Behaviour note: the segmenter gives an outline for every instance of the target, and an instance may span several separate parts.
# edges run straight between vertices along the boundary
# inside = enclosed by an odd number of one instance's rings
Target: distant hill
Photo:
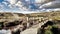
[[[10,13],[8,12],[0,13],[0,22],[3,21],[7,20],[8,21],[9,20],[14,21],[15,20],[19,20],[21,16],[22,17],[24,18],[25,17],[47,17],[51,18],[55,20],[60,20],[60,11],[55,11],[57,12],[51,11],[53,12],[48,12],[36,13],[27,14],[17,13]]]
[[[60,21],[60,11],[53,11],[51,12],[47,12],[37,13],[33,13],[29,14],[29,16],[33,16],[38,17],[36,16],[41,17],[48,17],[54,19],[59,19]]]
[[[57,12],[51,11],[53,12],[47,12],[35,13],[28,14],[31,16],[48,16],[46,17],[50,16],[53,16],[60,15],[60,11],[55,11]]]

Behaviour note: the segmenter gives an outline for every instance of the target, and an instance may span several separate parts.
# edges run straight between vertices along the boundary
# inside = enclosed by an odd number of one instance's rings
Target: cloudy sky
[[[0,12],[13,12],[26,13],[30,13],[31,11],[31,13],[35,12],[44,11],[55,10],[59,10],[60,8],[60,0],[0,0]]]

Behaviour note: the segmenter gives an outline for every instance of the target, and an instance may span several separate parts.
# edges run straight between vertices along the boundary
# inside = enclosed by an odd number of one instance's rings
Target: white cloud
[[[35,0],[36,3],[44,4],[50,2],[55,0]]]
[[[8,7],[12,9],[16,7],[17,6],[12,5],[8,5]]]
[[[27,14],[32,13],[38,13],[35,11],[25,11],[21,10],[23,11],[14,11],[12,12],[19,13]]]
[[[46,3],[42,4],[39,8],[42,10],[40,11],[48,11],[46,12],[53,11],[60,11],[60,0],[56,0]]]
[[[27,8],[25,7],[21,1],[18,1],[15,5],[19,7],[20,10],[27,10]]]
[[[40,8],[43,8],[48,7],[52,5],[52,2],[47,3],[40,6]]]
[[[4,3],[5,5],[9,4],[6,2],[1,2]]]
[[[13,9],[17,6],[18,6],[20,10],[27,10],[23,3],[24,2],[20,2],[23,0],[4,0],[7,1],[10,3],[8,6],[9,7],[12,9]],[[3,3],[5,3],[4,1]]]
[[[11,3],[9,4],[14,4],[19,0],[5,0]]]
[[[40,8],[60,8],[60,1],[51,1],[53,2],[49,2],[40,6]]]
[[[24,1],[28,1],[30,0],[26,0]]]
[[[35,0],[36,3],[42,3],[46,2],[46,0]]]
[[[31,6],[29,5],[29,0],[25,0],[25,1],[24,0],[4,0],[9,2],[9,5],[7,6],[12,9],[12,10],[19,9],[19,10],[24,10],[25,12],[30,12],[30,11],[28,11],[28,10],[32,10],[30,9],[31,7],[28,6]],[[38,4],[36,4],[36,6],[35,7],[37,7],[42,10],[41,11],[45,11],[46,10],[45,8],[57,8],[57,7],[60,7],[60,0],[55,0],[54,2],[53,0],[49,0],[49,1],[48,0],[35,0],[35,3],[39,3],[39,5],[40,7],[38,7]],[[4,3],[5,5],[0,5],[1,8],[3,8],[3,7],[6,8],[6,7],[3,6],[7,5],[8,3],[7,2],[1,2]],[[16,6],[19,8],[16,8]],[[47,11],[49,11],[48,9]],[[18,11],[18,12],[20,12]],[[26,3],[25,3],[26,2]],[[42,9],[41,8],[42,8]],[[27,11],[26,10],[27,10]],[[23,11],[22,11],[23,12]],[[35,11],[34,11],[35,12]],[[37,12],[37,11],[36,12]]]
[[[36,3],[39,3],[43,0],[35,0]]]
[[[22,6],[22,3],[23,2],[19,1],[14,5],[19,6],[23,7]]]

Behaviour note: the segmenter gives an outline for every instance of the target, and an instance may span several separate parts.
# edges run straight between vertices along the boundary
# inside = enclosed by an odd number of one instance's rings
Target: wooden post
[[[28,23],[29,19],[27,16],[27,28],[29,28],[29,21]]]

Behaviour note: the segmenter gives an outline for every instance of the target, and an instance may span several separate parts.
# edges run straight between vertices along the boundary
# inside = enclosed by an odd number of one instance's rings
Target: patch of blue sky
[[[0,0],[0,3],[4,1],[5,0]]]
[[[30,0],[31,3],[34,3],[36,1],[34,0]]]
[[[39,8],[34,4],[30,4],[30,9],[34,9],[32,10],[36,9],[35,10]]]

